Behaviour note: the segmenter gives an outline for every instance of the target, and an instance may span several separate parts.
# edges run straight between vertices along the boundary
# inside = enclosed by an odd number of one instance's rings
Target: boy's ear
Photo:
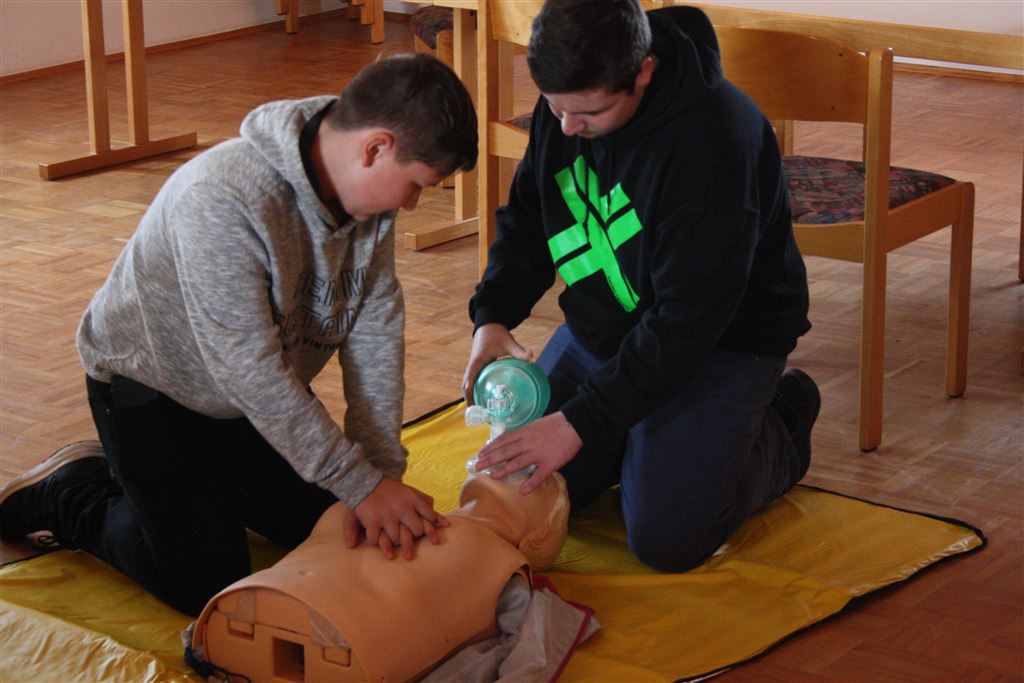
[[[368,132],[362,142],[362,166],[367,167],[372,166],[374,162],[380,159],[382,155],[393,151],[395,147],[396,141],[393,134],[385,130],[376,129]]]
[[[648,86],[652,79],[656,64],[653,57],[648,55],[642,62],[634,84],[634,89],[638,89],[643,90]]]

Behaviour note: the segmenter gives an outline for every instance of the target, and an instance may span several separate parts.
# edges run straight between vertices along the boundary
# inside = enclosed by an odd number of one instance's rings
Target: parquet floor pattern
[[[1022,84],[898,71],[895,91],[894,161],[976,182],[977,204],[968,389],[963,399],[951,400],[942,395],[949,231],[916,242],[890,255],[884,439],[878,451],[865,455],[856,448],[860,268],[856,265],[809,257],[813,329],[790,358],[819,381],[825,401],[814,437],[814,460],[806,482],[882,503],[962,519],[983,529],[991,544],[984,551],[941,566],[893,591],[883,591],[722,678],[729,681],[1024,681],[1024,434],[1022,375],[1022,286],[1017,277],[1024,114]],[[0,90],[0,479],[5,482],[66,442],[94,437],[74,342],[77,320],[161,184],[194,150],[54,182],[38,180],[35,165],[86,153],[88,140],[83,77],[75,72],[11,84]],[[148,60],[152,138],[196,130],[203,148],[234,135],[245,112],[267,100],[336,91],[379,52],[412,45],[407,25],[390,20],[384,45],[369,46],[359,25],[341,18],[306,24],[292,37],[276,30],[155,55]],[[406,419],[412,418],[456,397],[471,337],[465,304],[476,282],[476,240],[468,238],[418,253],[399,248],[398,259],[408,307]],[[797,127],[798,153],[855,155],[860,145],[853,129]],[[520,341],[538,351],[560,318],[552,293],[517,333]],[[401,217],[403,224],[431,223],[451,216],[451,192],[427,191],[418,210]],[[109,74],[114,143],[127,137],[122,69],[116,64]],[[340,372],[333,368],[317,380],[316,390],[336,416],[342,416]],[[8,560],[24,550],[7,544],[0,554]],[[680,634],[680,647],[698,647]]]

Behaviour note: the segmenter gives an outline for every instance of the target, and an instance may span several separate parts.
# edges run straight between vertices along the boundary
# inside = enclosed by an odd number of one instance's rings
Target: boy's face
[[[347,185],[339,188],[339,199],[346,212],[359,221],[365,220],[371,216],[400,209],[411,210],[415,208],[423,188],[437,185],[442,180],[437,170],[419,161],[399,162],[392,150],[387,153],[376,155],[368,165],[364,165],[361,172]]]
[[[652,57],[647,57],[642,64],[631,93],[623,91],[613,93],[604,88],[597,88],[558,94],[543,94],[552,113],[560,120],[563,134],[567,136],[578,136],[589,139],[608,134],[624,126],[632,117],[641,104],[644,92],[651,79],[656,64]]]

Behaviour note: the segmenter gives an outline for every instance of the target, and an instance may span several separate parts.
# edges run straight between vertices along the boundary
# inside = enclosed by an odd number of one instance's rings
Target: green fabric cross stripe
[[[629,312],[635,309],[639,298],[622,271],[615,257],[615,251],[624,243],[642,230],[642,225],[634,209],[629,208],[631,201],[619,183],[605,196],[598,195],[597,176],[587,165],[581,154],[572,164],[556,174],[555,178],[566,204],[576,223],[550,238],[548,244],[554,263],[568,286],[601,270],[616,299],[625,311]],[[584,251],[558,265],[561,260],[584,247],[589,247]],[[585,197],[580,194],[581,187],[585,193]]]

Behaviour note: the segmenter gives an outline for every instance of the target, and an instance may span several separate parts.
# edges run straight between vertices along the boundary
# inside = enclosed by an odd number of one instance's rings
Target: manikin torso
[[[343,542],[343,522],[346,509],[340,502],[326,511],[307,540],[272,567],[230,585],[209,602],[195,625],[192,650],[223,672],[241,674],[256,682],[348,681],[401,682],[418,679],[462,647],[497,635],[495,608],[503,590],[512,577],[551,565],[566,539],[568,503],[564,480],[556,473],[526,497],[517,491],[521,481],[497,481],[485,475],[470,476],[462,486],[459,509],[446,514],[452,525],[441,531],[442,543],[419,542],[414,560],[387,560],[378,548],[364,544],[348,550]]]

